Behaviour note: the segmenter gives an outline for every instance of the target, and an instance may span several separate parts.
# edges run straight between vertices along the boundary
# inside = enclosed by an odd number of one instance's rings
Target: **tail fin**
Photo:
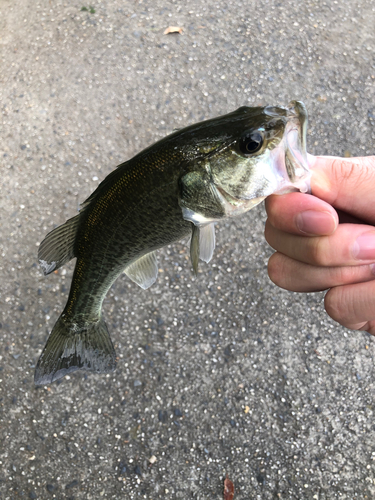
[[[72,372],[81,369],[98,372],[97,373],[114,371],[116,364],[114,348],[108,332],[107,327],[103,319],[101,319],[97,322],[89,323],[83,327],[79,328],[73,323],[60,316],[51,333],[44,349],[40,357],[35,370],[34,381],[36,385],[42,385],[47,384],[59,379]]]

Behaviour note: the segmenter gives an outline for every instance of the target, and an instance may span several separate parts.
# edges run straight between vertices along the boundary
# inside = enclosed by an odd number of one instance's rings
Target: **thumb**
[[[309,154],[309,162],[312,169],[312,176],[311,183],[313,195],[325,201],[336,208],[355,216],[364,221],[375,224],[375,211],[374,202],[375,180],[375,156],[352,158],[328,157],[315,157]]]

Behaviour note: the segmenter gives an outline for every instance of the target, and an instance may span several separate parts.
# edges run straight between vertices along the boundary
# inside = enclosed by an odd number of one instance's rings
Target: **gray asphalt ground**
[[[1,299],[0,360],[0,499],[222,499],[226,473],[235,485],[235,499],[375,499],[375,432],[374,371],[375,339],[362,332],[351,332],[332,322],[323,311],[323,294],[292,294],[276,288],[267,277],[266,265],[271,252],[263,237],[265,217],[262,205],[238,219],[217,225],[217,247],[211,264],[201,266],[197,279],[192,275],[186,241],[161,250],[159,281],[145,292],[124,276],[116,282],[104,302],[104,314],[119,357],[117,372],[110,375],[76,373],[48,387],[33,387],[34,365],[66,300],[74,263],[45,278],[36,262],[37,247],[47,232],[75,214],[79,205],[114,167],[176,128],[231,111],[242,105],[287,104],[292,98],[305,101],[310,117],[308,151],[315,154],[364,155],[375,154],[375,5],[373,0],[203,1],[95,0],[91,3],[38,0],[0,0]],[[168,26],[182,26],[183,34],[163,35]]]

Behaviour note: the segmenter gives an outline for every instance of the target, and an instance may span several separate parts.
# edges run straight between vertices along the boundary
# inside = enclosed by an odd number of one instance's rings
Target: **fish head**
[[[286,107],[267,106],[263,107],[242,107],[232,113],[211,121],[210,133],[208,129],[204,140],[198,141],[198,147],[202,154],[200,166],[205,171],[205,178],[217,203],[221,204],[221,210],[215,211],[220,215],[216,216],[204,207],[204,197],[200,197],[199,206],[185,207],[184,218],[198,225],[202,225],[211,221],[234,216],[247,211],[272,194],[281,194],[294,191],[310,192],[310,173],[306,153],[307,112],[303,102],[293,101]]]
[[[293,101],[287,108],[270,106],[259,108],[242,107],[234,113],[243,118],[233,122],[233,140],[226,141],[208,161],[213,183],[226,199],[230,202],[237,200],[240,205],[242,201],[260,201],[271,194],[279,194],[298,190],[304,192],[310,191],[310,174],[306,154],[306,139],[307,113],[305,107],[301,102]]]

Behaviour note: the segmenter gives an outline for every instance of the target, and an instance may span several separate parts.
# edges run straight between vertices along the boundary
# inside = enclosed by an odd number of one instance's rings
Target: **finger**
[[[369,282],[336,287],[329,290],[325,297],[325,307],[328,314],[336,321],[342,325],[354,329],[365,329],[374,335],[375,315],[375,281],[369,281]]]
[[[313,195],[325,201],[336,208],[340,209],[357,217],[362,220],[375,224],[375,213],[373,207],[373,194],[375,182],[375,156],[356,158],[316,157],[309,155],[309,159],[312,166],[312,173],[311,186]]]
[[[349,266],[375,262],[375,230],[366,225],[348,224],[340,224],[337,229],[332,235],[326,236],[305,237],[286,233],[274,228],[267,219],[265,229],[265,237],[270,246],[276,250],[293,259],[298,261],[316,266]]]
[[[373,321],[369,321],[357,323],[350,325],[344,325],[348,328],[352,330],[359,330],[366,331],[372,335],[375,336],[375,320]]]
[[[271,195],[266,200],[266,210],[270,223],[276,228],[289,233],[309,235],[327,235],[331,234],[336,230],[338,223],[338,215],[332,206],[316,197],[300,193],[292,193],[283,195]]]
[[[299,292],[315,292],[338,286],[352,284],[375,280],[375,265],[348,266],[338,267],[319,267],[303,263],[290,258],[276,251],[269,260],[268,265],[268,273],[271,280],[279,287],[290,291]]]

